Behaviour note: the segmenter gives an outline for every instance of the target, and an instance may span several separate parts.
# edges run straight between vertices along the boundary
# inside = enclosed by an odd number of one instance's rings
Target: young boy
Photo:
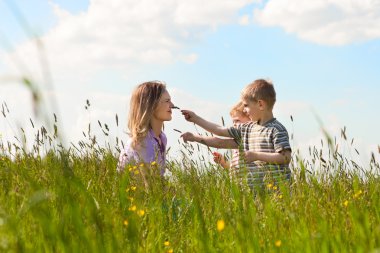
[[[207,121],[197,115],[193,111],[182,110],[185,119],[198,125],[210,132],[219,136],[230,137],[226,139],[210,139],[210,137],[196,137],[190,133],[184,133],[182,136],[185,142],[190,141],[194,141],[218,148],[231,148],[236,149],[241,146],[245,160],[245,165],[246,169],[245,174],[240,176],[245,176],[250,187],[262,186],[266,183],[278,182],[290,179],[289,163],[291,158],[291,149],[288,134],[286,128],[278,121],[273,116],[273,107],[276,100],[276,94],[272,83],[262,79],[258,79],[244,88],[241,94],[241,98],[245,111],[252,121],[234,127],[226,128]]]

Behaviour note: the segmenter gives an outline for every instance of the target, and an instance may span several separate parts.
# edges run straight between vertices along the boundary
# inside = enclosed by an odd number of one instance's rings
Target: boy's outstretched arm
[[[263,152],[245,151],[245,155],[247,162],[260,161],[271,163],[280,164],[289,164],[291,159],[291,150],[287,149],[280,152],[271,153]]]
[[[198,125],[207,131],[219,136],[227,137],[231,137],[230,136],[226,127],[223,127],[208,121],[202,118],[193,112],[188,110],[181,110],[182,113],[187,121],[192,122]]]
[[[234,149],[238,148],[238,146],[236,142],[232,138],[224,139],[219,138],[215,137],[202,136],[198,135],[194,135],[193,133],[187,132],[181,135],[181,136],[186,144],[189,140],[189,142],[197,142],[201,144],[203,144],[207,146],[217,148]]]

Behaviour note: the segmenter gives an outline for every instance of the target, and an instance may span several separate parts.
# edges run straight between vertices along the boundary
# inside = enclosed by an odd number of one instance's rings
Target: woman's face
[[[165,90],[163,93],[153,114],[153,116],[156,120],[161,121],[170,121],[172,118],[172,107],[175,105],[171,102],[171,98],[168,92],[168,91]]]

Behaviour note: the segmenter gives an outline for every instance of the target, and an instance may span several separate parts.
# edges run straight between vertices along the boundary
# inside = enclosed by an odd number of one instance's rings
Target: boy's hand
[[[179,137],[183,138],[183,140],[186,144],[189,140],[189,142],[193,142],[196,141],[197,138],[196,137],[193,133],[187,132],[183,134]]]
[[[244,153],[246,161],[250,163],[251,162],[253,162],[257,160],[256,153],[257,152],[251,151],[245,151]]]
[[[182,113],[187,121],[192,122],[194,122],[197,116],[194,112],[187,110],[181,110]]]

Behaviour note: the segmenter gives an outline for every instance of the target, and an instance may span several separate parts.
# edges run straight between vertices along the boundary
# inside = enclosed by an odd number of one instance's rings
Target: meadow
[[[189,157],[197,148],[185,145],[181,156],[168,161],[169,176],[164,179],[156,176],[157,164],[128,164],[125,174],[117,174],[116,169],[118,152],[111,148],[100,147],[95,136],[88,134],[84,140],[67,148],[60,145],[56,126],[51,133],[42,126],[37,132],[33,148],[28,151],[19,143],[1,143],[0,166],[0,252],[380,252],[380,192],[379,165],[374,156],[367,168],[361,167],[341,154],[334,140],[326,135],[327,151],[310,148],[311,159],[302,159],[295,151],[291,165],[293,174],[292,182],[285,185],[275,185],[269,182],[263,191],[253,191],[229,178],[228,171],[206,161],[194,160]],[[143,185],[140,174],[143,170],[147,176],[148,186]]]
[[[54,121],[50,121],[40,92],[35,83],[24,77],[22,84],[28,88],[32,95],[32,106],[37,117],[51,127],[37,126],[30,120],[32,128],[36,131],[32,143],[28,140],[24,128],[12,129],[12,133],[20,133],[12,141],[0,139],[0,252],[375,252],[380,252],[380,167],[375,154],[365,167],[352,160],[352,152],[360,153],[353,146],[354,139],[349,140],[346,135],[346,128],[342,129],[340,140],[330,137],[326,130],[320,147],[309,147],[309,156],[304,158],[294,149],[291,163],[292,179],[288,184],[276,185],[268,181],[263,189],[253,191],[246,186],[230,179],[228,171],[210,162],[200,147],[184,144],[179,155],[170,155],[167,164],[168,175],[164,178],[159,177],[156,164],[129,164],[123,174],[116,173],[117,158],[124,141],[117,136],[114,143],[99,143],[100,137],[93,133],[90,123],[82,141],[64,146],[55,113]],[[98,121],[101,135],[109,137],[110,131],[108,125]],[[4,101],[1,111],[5,121],[10,125],[9,109]],[[147,185],[142,181],[141,174],[147,175]],[[87,99],[85,109],[89,110],[90,104]],[[119,118],[116,114],[116,127]],[[212,151],[202,148],[206,153]]]
[[[184,145],[181,155],[169,159],[167,169],[171,174],[164,179],[157,175],[157,164],[132,164],[127,166],[125,174],[116,173],[117,157],[121,141],[117,139],[117,147],[99,144],[89,128],[82,141],[65,148],[62,144],[54,115],[55,121],[52,128],[36,127],[36,134],[32,144],[27,143],[23,128],[14,142],[5,141],[0,137],[0,252],[172,252],[365,252],[380,253],[380,166],[373,153],[370,163],[362,167],[350,159],[346,152],[340,151],[337,142],[326,133],[322,144],[323,148],[309,147],[309,158],[303,158],[295,151],[291,162],[292,180],[289,184],[276,185],[269,181],[261,192],[253,191],[229,178],[228,171],[209,162],[201,155],[194,160],[197,147]],[[35,38],[42,71],[45,75],[47,90],[51,89],[51,78],[42,43],[34,34],[22,14],[12,5],[12,13],[25,32]],[[33,110],[39,115],[47,107],[44,103],[37,84],[27,77],[22,76],[16,79],[31,92]],[[108,127],[99,123],[105,136],[109,133]],[[5,119],[9,110],[2,104],[2,113]],[[142,172],[147,175],[148,186],[141,179]],[[52,110],[57,111],[57,105],[53,98]],[[350,143],[342,131],[343,139]],[[91,105],[87,102],[86,109]]]

